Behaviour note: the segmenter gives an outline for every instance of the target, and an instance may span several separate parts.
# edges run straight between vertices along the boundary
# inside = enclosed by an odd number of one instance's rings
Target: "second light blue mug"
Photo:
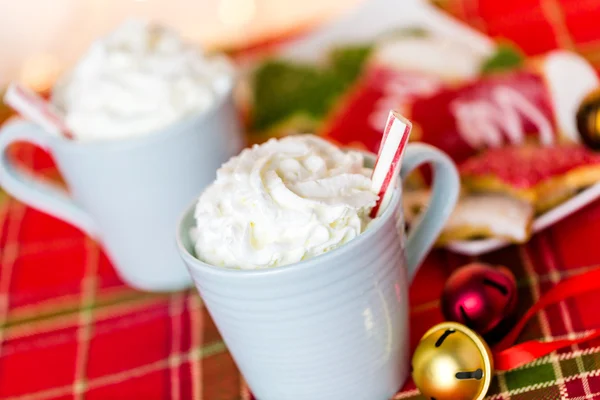
[[[194,204],[185,211],[178,228],[177,239],[180,252],[205,304],[243,376],[258,400],[388,400],[401,388],[409,373],[409,313],[408,296],[409,284],[455,206],[459,192],[459,178],[455,166],[446,155],[428,145],[412,144],[407,147],[401,170],[403,178],[424,162],[432,164],[434,172],[433,195],[425,215],[405,238],[401,201],[401,190],[397,189],[385,212],[362,234],[345,245],[317,257],[294,264],[270,269],[244,270],[211,266],[200,261],[195,256],[189,232],[194,223]],[[375,159],[371,155],[368,161],[370,167]]]
[[[122,280],[135,288],[147,291],[172,291],[192,286],[191,279],[179,255],[172,236],[181,209],[214,179],[215,172],[221,165],[244,147],[244,140],[231,89],[210,110],[194,115],[161,130],[138,137],[88,142],[68,139],[50,134],[33,123],[22,121],[7,124],[0,132],[0,184],[7,192],[28,205],[76,226],[101,244]],[[8,156],[8,147],[15,142],[27,142],[48,151],[53,157],[69,191],[24,173]]]

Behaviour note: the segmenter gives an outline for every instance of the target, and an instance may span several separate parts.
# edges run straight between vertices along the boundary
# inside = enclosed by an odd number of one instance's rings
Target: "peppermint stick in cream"
[[[389,202],[400,170],[402,156],[406,147],[412,127],[411,122],[398,113],[392,110],[389,114],[376,162],[372,176],[372,190],[379,195],[378,201],[371,211],[371,217],[375,218],[381,215]]]

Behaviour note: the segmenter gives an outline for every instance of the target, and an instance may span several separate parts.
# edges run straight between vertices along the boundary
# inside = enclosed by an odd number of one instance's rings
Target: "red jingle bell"
[[[441,300],[441,310],[447,320],[461,323],[483,335],[495,335],[498,329],[505,330],[501,328],[512,315],[517,302],[517,294],[516,281],[512,273],[506,268],[501,266],[495,267],[479,263],[472,263],[458,269],[451,274],[444,288]]]

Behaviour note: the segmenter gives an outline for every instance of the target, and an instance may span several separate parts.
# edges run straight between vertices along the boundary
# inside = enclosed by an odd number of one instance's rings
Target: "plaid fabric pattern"
[[[502,1],[488,0],[429,0],[439,8],[492,38],[509,40],[517,44],[529,55],[537,55],[556,48],[562,48],[578,52],[592,63],[596,68],[600,68],[600,37],[598,33],[597,22],[600,17],[600,3],[596,0],[506,0]]]
[[[123,284],[98,246],[73,227],[27,207],[2,193],[0,199],[0,399],[170,399],[245,400],[251,397],[213,323],[194,290],[159,295],[134,291]],[[597,244],[597,233],[600,229],[600,202],[596,202],[536,236],[525,246],[514,246],[483,257],[482,261],[508,265],[519,279],[519,312],[523,312],[542,294],[562,279],[581,272],[600,262],[600,248]],[[525,366],[496,376],[488,399],[600,399],[600,341],[596,340],[554,353]],[[436,249],[430,254],[411,288],[411,343],[413,348],[427,328],[443,320],[439,310],[439,297],[445,281],[452,271],[472,259]],[[521,339],[573,337],[600,326],[600,314],[594,310],[600,305],[600,296],[594,293],[565,301],[538,314],[522,334]],[[60,181],[50,158],[40,150],[24,145],[16,148],[13,154],[23,165],[53,180]],[[409,381],[395,399],[418,399],[423,398]]]
[[[119,278],[99,247],[76,229],[24,205],[0,192],[0,399],[241,399],[248,398],[231,358],[194,290],[159,295],[137,292],[127,287]],[[58,180],[48,155],[30,146],[19,146],[12,154],[24,165],[51,179]]]
[[[0,207],[0,399],[194,399],[219,400],[251,399],[214,325],[194,290],[160,295],[136,292],[123,284],[98,246],[73,227],[27,207],[2,193]],[[596,202],[538,235],[528,245],[511,247],[483,257],[482,261],[508,265],[519,279],[519,312],[523,312],[542,294],[562,279],[581,272],[600,262],[600,248],[597,244],[597,233],[600,229],[600,202]],[[596,340],[549,355],[519,369],[496,375],[489,399],[600,399],[600,341]],[[443,320],[439,310],[439,297],[445,281],[451,272],[472,259],[437,249],[429,256],[411,288],[411,340],[413,348],[427,328]],[[573,337],[600,326],[600,315],[594,310],[600,303],[598,295],[594,293],[566,301],[541,312],[523,332],[521,339]],[[48,155],[24,145],[14,153],[23,164],[33,167],[51,179],[57,177]],[[409,381],[395,399],[421,399],[418,392]]]
[[[129,288],[121,281],[98,245],[71,226],[23,205],[0,190],[0,399],[40,400],[51,399],[155,399],[248,400],[252,398],[208,313],[194,290],[165,294],[142,293]],[[559,281],[600,263],[600,247],[596,244],[600,225],[600,200],[537,235],[527,245],[510,247],[482,257],[481,261],[509,266],[519,281],[519,312],[523,313],[543,294]],[[600,339],[553,353],[519,369],[497,374],[487,399],[543,400],[560,399],[579,400],[600,399]],[[429,255],[410,289],[411,313],[411,344],[413,348],[426,330],[443,319],[439,309],[439,298],[445,281],[453,270],[474,259],[436,249]],[[591,293],[550,307],[537,315],[522,333],[520,339],[575,337],[600,326],[600,295]],[[11,153],[24,167],[60,184],[60,178],[48,153],[22,144]],[[410,380],[394,399],[423,399]],[[335,140],[371,148],[375,143],[372,137],[339,137]]]

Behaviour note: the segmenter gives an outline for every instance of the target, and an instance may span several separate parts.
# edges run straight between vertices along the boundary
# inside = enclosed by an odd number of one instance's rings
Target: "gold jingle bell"
[[[588,94],[583,100],[578,109],[576,115],[577,128],[582,142],[590,148],[597,150],[600,150],[600,89],[597,89]]]
[[[482,400],[485,396],[489,389],[493,372],[493,360],[491,351],[483,339],[476,333],[464,325],[454,322],[444,322],[433,327],[425,333],[415,350],[412,361],[412,376],[416,386],[426,398],[433,400]]]

